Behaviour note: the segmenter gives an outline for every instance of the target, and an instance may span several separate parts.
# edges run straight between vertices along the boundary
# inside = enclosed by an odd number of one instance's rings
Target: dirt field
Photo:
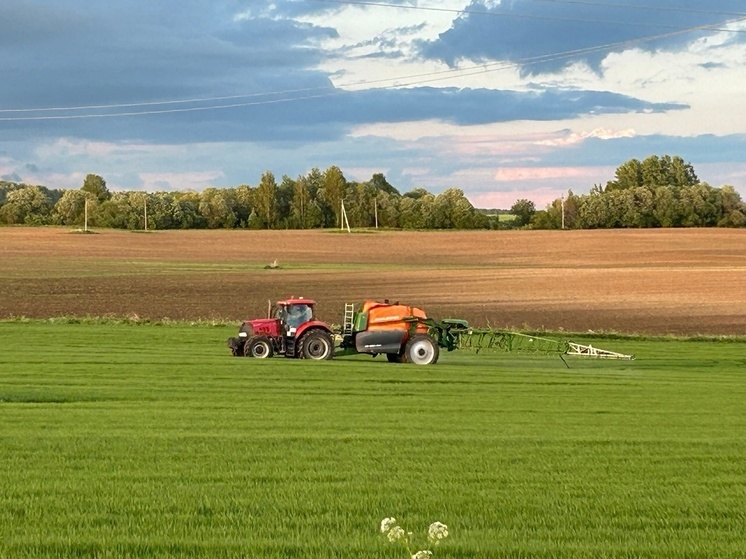
[[[0,228],[0,318],[15,316],[106,315],[182,319],[213,318],[237,320],[265,313],[267,301],[292,295],[316,298],[320,318],[339,324],[345,302],[359,302],[366,298],[387,298],[419,305],[436,318],[466,318],[473,324],[499,327],[688,334],[746,334],[746,230],[626,230],[598,231],[398,232],[343,233],[326,231],[164,231],[147,234],[105,230],[87,236],[56,228]],[[281,269],[263,269],[276,258]]]

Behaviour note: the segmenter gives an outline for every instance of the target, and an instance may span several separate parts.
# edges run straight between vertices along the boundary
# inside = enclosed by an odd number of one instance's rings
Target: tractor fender
[[[321,321],[314,320],[305,323],[299,326],[295,332],[294,337],[298,339],[307,331],[315,328],[319,328],[331,334],[334,334],[327,324]]]

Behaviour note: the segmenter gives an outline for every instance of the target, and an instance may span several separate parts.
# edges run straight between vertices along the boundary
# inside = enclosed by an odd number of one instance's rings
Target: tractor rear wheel
[[[334,343],[330,334],[324,330],[314,329],[304,334],[299,343],[298,354],[302,359],[325,360],[332,359],[334,352]]]
[[[405,346],[403,361],[419,365],[428,365],[437,363],[439,356],[439,347],[434,339],[430,336],[426,334],[418,334],[409,339]]]
[[[247,357],[251,357],[263,359],[264,358],[271,358],[273,355],[273,347],[270,339],[264,336],[254,336],[245,343],[244,350],[244,355]]]

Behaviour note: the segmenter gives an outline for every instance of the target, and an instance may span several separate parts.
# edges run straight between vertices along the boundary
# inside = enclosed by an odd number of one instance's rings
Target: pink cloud
[[[636,136],[635,129],[613,130],[598,128],[588,132],[584,131],[576,132],[565,131],[561,136],[537,141],[536,145],[555,147],[560,147],[573,145],[581,142],[589,138],[596,138],[604,140],[623,138],[630,138]]]
[[[537,180],[557,179],[580,178],[591,180],[599,180],[599,177],[607,177],[613,175],[613,168],[610,175],[609,169],[604,167],[501,167],[495,173],[494,180],[500,182],[526,181]]]

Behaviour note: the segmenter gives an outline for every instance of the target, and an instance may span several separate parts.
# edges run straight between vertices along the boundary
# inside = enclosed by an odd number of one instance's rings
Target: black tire
[[[274,353],[272,343],[270,339],[264,336],[255,336],[248,340],[247,341],[244,346],[244,355],[247,357],[252,357],[262,359],[272,357]]]
[[[334,355],[334,343],[330,334],[324,330],[314,329],[303,335],[299,342],[297,354],[303,359],[324,360],[332,359]]]
[[[400,354],[391,353],[387,353],[386,355],[388,362],[393,363],[402,363],[403,356]]]
[[[436,341],[430,336],[426,334],[418,334],[409,339],[406,344],[403,359],[404,362],[420,365],[429,365],[437,363],[439,356],[439,347]]]

